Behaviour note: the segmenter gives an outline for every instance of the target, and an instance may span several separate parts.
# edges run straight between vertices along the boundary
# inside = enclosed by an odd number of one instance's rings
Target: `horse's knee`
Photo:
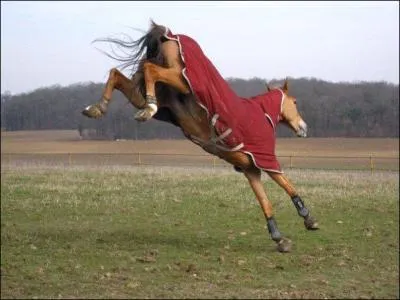
[[[116,68],[112,68],[109,73],[109,81],[113,84],[114,88],[120,89],[125,84],[130,81]]]
[[[109,73],[109,81],[110,81],[116,86],[120,85],[119,84],[119,80],[118,80],[120,76],[118,75],[121,74],[119,70],[115,68],[112,68]]]
[[[109,77],[111,78],[115,78],[119,72],[117,68],[112,68],[109,72]]]

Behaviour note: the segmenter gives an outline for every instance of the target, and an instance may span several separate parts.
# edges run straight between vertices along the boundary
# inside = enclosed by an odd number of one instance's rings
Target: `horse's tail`
[[[164,36],[166,29],[164,26],[158,25],[152,20],[150,30],[137,40],[134,40],[127,35],[124,36],[128,39],[125,40],[112,37],[100,38],[93,41],[94,42],[108,42],[117,45],[124,55],[117,54],[111,46],[113,54],[107,53],[101,50],[107,56],[122,63],[118,67],[124,69],[131,67],[132,75],[138,71],[141,71],[142,62],[145,60],[151,61],[156,64],[164,65],[164,59],[161,50],[161,44],[166,40]]]

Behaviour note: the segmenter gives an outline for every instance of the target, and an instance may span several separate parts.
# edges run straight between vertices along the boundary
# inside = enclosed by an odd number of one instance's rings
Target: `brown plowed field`
[[[199,165],[203,164],[212,165],[225,165],[224,162],[209,155],[196,145],[187,140],[146,140],[136,141],[132,140],[114,141],[81,140],[77,131],[70,130],[56,131],[35,131],[1,132],[1,147],[2,161],[20,161],[33,158],[39,162],[45,160],[51,164],[58,162],[65,164],[99,164],[104,165],[113,164],[148,164]],[[312,167],[342,169],[371,169],[371,155],[373,168],[398,170],[399,144],[399,139],[382,138],[278,138],[277,143],[277,148],[276,152],[282,167],[294,167],[305,168]]]

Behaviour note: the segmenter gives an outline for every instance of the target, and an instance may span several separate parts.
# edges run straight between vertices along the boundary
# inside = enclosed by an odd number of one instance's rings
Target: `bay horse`
[[[295,98],[288,93],[288,83],[287,78],[281,87],[272,88],[267,85],[267,92],[248,99],[238,97],[232,90],[194,40],[188,36],[180,34],[174,35],[167,27],[159,25],[151,21],[150,29],[138,40],[125,41],[117,38],[103,38],[94,41],[110,42],[130,50],[134,53],[124,58],[107,55],[122,62],[122,67],[132,66],[132,74],[129,79],[116,68],[111,69],[100,102],[85,108],[82,112],[85,116],[92,118],[101,118],[106,112],[115,88],[119,90],[138,110],[134,119],[144,122],[152,118],[171,123],[181,128],[186,138],[200,146],[207,152],[229,162],[237,172],[242,172],[247,179],[263,211],[271,239],[276,242],[278,251],[287,253],[291,248],[291,241],[278,230],[271,203],[264,189],[261,179],[261,172],[265,171],[290,197],[298,213],[304,220],[305,229],[318,230],[318,224],[291,183],[281,170],[275,155],[275,126],[280,122],[286,124],[300,137],[307,137],[307,126],[297,110]]]

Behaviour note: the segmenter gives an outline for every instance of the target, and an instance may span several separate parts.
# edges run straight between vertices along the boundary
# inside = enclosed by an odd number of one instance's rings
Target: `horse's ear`
[[[270,85],[269,87],[268,83],[265,83],[265,87],[266,86],[268,92],[272,91],[271,90]]]
[[[288,91],[288,80],[286,77],[283,85],[282,90],[286,92]]]
[[[156,24],[154,20],[151,18],[150,21],[150,25],[151,27],[155,27],[159,24]]]

